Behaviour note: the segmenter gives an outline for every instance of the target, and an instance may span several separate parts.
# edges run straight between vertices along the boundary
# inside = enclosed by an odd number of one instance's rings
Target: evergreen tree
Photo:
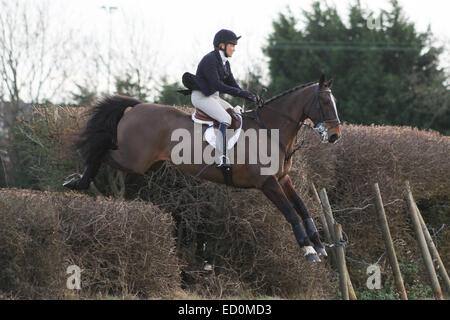
[[[192,106],[190,96],[185,96],[177,92],[178,89],[184,88],[184,86],[178,82],[169,83],[164,76],[162,79],[162,86],[157,97],[155,99],[155,103],[170,105],[185,106]]]
[[[149,89],[142,85],[139,80],[134,81],[132,76],[128,73],[123,77],[116,77],[115,80],[116,94],[124,95],[132,97],[142,101],[146,101],[148,97],[149,93]]]
[[[438,130],[446,134],[450,134],[450,98],[449,91],[445,84],[446,75],[439,65],[439,57],[443,49],[432,44],[433,36],[430,30],[423,33],[417,32],[414,24],[408,21],[397,0],[392,0],[389,12],[383,11],[379,26],[375,26],[370,23],[375,15],[373,11],[363,9],[359,0],[350,6],[348,24],[345,24],[335,8],[318,1],[312,4],[312,11],[303,11],[305,26],[302,30],[298,30],[299,19],[290,12],[286,15],[280,14],[278,20],[273,22],[274,29],[264,50],[270,59],[269,70],[271,77],[270,92],[274,94],[298,85],[317,80],[322,72],[335,78],[334,95],[339,99],[338,106],[341,119],[350,123],[372,124],[410,125]]]
[[[88,106],[92,104],[97,98],[97,94],[96,92],[91,90],[88,86],[84,86],[79,84],[75,84],[78,90],[78,92],[73,92],[71,93],[73,102],[77,105],[84,106]]]
[[[264,98],[269,98],[264,92],[265,87],[262,85],[261,80],[260,70],[257,69],[253,72],[249,72],[246,80],[244,81],[237,80],[240,86],[240,87],[253,93],[260,95]],[[230,95],[224,95],[224,99],[228,101],[233,107],[240,105],[241,107],[245,106],[245,110],[250,110],[255,108],[256,106],[255,104],[244,99],[239,97],[234,97]]]

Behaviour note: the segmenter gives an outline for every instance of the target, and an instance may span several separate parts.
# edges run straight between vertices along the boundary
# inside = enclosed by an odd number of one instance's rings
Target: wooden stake
[[[438,300],[443,300],[443,297],[440,285],[436,274],[431,256],[429,251],[427,245],[422,229],[421,224],[415,209],[415,204],[414,199],[411,192],[409,183],[407,180],[405,183],[405,195],[408,206],[411,219],[416,235],[419,246],[421,250],[422,256],[424,260],[426,268],[429,274],[431,282],[435,297]]]
[[[334,243],[334,239],[331,237],[328,224],[325,217],[324,212],[323,206],[316,189],[314,183],[311,183],[311,188],[313,192],[314,197],[319,204],[320,204],[322,209],[320,215],[319,213],[319,218],[322,225],[325,236],[326,241],[330,244]],[[332,263],[337,269],[337,259],[335,251],[333,247],[329,247],[327,251],[330,257]]]
[[[438,271],[442,278],[447,292],[450,296],[450,280],[448,274],[437,249],[428,230],[421,214],[416,204],[414,202],[414,206],[416,210],[416,213],[419,218],[424,235],[429,249],[433,259],[437,262],[438,267]]]
[[[337,248],[338,266],[340,277],[340,286],[342,294],[343,299],[345,300],[349,300],[349,293],[347,281],[347,274],[345,266],[345,257],[344,250],[342,246],[338,246]],[[334,224],[334,227],[336,235],[341,237],[342,239],[342,229],[340,224]]]
[[[389,228],[387,219],[385,213],[380,191],[379,188],[378,183],[373,184],[373,190],[374,190],[379,223],[380,223],[381,229],[385,243],[391,267],[393,272],[396,285],[398,291],[402,300],[408,300],[402,277],[398,263]]]
[[[328,200],[327,194],[325,189],[321,189],[319,195],[323,210],[325,214],[326,221],[329,231],[330,236],[333,240],[332,242],[336,245],[333,249],[336,263],[339,269],[342,264],[340,261],[338,249],[341,248],[344,255],[344,270],[346,275],[345,277],[348,289],[350,300],[358,300],[352,284],[345,261],[345,256],[343,248],[339,246],[342,235],[342,228],[341,231],[341,235],[339,238],[336,234],[336,224],[333,216],[331,207]]]
[[[320,215],[319,214],[319,219],[323,227],[324,232],[326,239],[327,242],[332,243],[332,239],[330,233],[327,221],[324,214],[324,213],[323,209]],[[311,188],[313,192],[314,197],[319,204],[322,205],[322,203],[320,199],[316,189],[314,183],[311,183]]]
[[[325,189],[321,189],[319,194],[322,206],[325,216],[328,228],[329,228],[329,233],[332,239],[336,241],[336,236],[334,227],[333,227],[335,223],[333,216],[331,207],[328,200],[327,194]]]

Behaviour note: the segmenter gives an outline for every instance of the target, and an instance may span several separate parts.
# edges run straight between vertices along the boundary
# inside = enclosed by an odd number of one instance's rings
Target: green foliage
[[[433,292],[431,287],[420,282],[420,269],[418,264],[405,262],[399,257],[399,265],[409,300],[430,299],[434,299]],[[396,291],[394,279],[390,275],[388,278],[385,274],[381,279],[385,279],[381,289],[370,290],[366,288],[357,291],[357,297],[361,300],[396,300],[400,299]],[[343,297],[339,291],[338,298]]]
[[[90,87],[81,85],[80,84],[76,84],[78,91],[79,92],[73,92],[71,93],[72,97],[72,101],[73,100],[75,104],[83,106],[88,106],[92,104],[95,100],[97,97],[97,92],[91,89]]]
[[[155,103],[163,104],[167,105],[188,106],[192,106],[190,96],[186,96],[177,92],[178,89],[184,89],[184,86],[177,81],[172,83],[168,82],[167,78],[162,78],[162,86],[157,97],[155,99]]]
[[[409,299],[413,300],[426,299],[434,299],[433,291],[431,287],[420,283],[416,280],[414,284],[410,287],[409,292]]]
[[[32,117],[27,120],[21,118],[13,129],[14,135],[14,142],[13,149],[15,156],[14,166],[11,168],[13,180],[16,187],[44,190],[63,190],[61,183],[68,172],[78,171],[76,153],[70,145],[72,132],[68,125],[71,122],[72,129],[77,120],[70,115],[67,108],[50,106],[35,108]]]
[[[432,289],[429,285],[425,285],[418,280],[420,272],[421,272],[418,263],[410,263],[402,261],[402,259],[399,259],[399,265],[405,285],[406,290],[408,295],[408,298],[412,300],[423,299],[432,299],[434,298]]]
[[[364,290],[357,292],[357,297],[361,300],[396,300],[397,298],[396,294],[391,287],[387,287],[389,288],[382,288],[378,290]]]
[[[264,87],[261,82],[261,76],[259,70],[255,70],[255,72],[248,72],[248,76],[246,81],[241,81],[237,80],[239,83],[240,87],[255,94],[262,95],[264,99],[269,97],[262,92]],[[254,103],[247,101],[243,98],[233,97],[228,95],[228,96],[223,97],[234,107],[238,105],[243,106],[245,103],[245,109],[248,110],[253,109],[256,107]]]
[[[320,2],[314,2],[311,11],[304,11],[302,15],[307,25],[300,31],[297,27],[299,20],[291,13],[286,15],[282,14],[273,24],[274,29],[264,50],[270,59],[269,68],[271,77],[270,92],[274,94],[304,83],[318,80],[321,72],[335,78],[334,95],[339,99],[338,106],[341,118],[347,122],[363,124],[410,125],[438,130],[446,134],[450,134],[450,93],[445,85],[446,75],[438,66],[439,57],[443,49],[432,45],[433,36],[430,30],[424,33],[417,32],[414,25],[405,18],[403,11],[397,1],[392,0],[390,12],[383,11],[380,28],[368,28],[368,19],[376,16],[374,12],[364,10],[359,1],[352,4],[348,18],[349,24],[345,24],[335,8]]]
[[[131,74],[127,73],[124,77],[116,77],[115,80],[116,94],[124,95],[132,97],[138,99],[142,101],[146,101],[150,90],[141,83],[140,79],[134,80],[134,78]]]
[[[414,276],[415,274],[419,273],[419,268],[417,264],[399,262],[399,266],[405,278],[405,280],[409,280],[406,277]]]

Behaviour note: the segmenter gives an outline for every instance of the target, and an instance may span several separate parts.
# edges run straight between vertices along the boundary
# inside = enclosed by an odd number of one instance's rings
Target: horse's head
[[[322,138],[322,142],[334,143],[338,141],[341,135],[341,126],[337,111],[335,100],[331,90],[333,80],[325,81],[325,75],[322,74],[319,83],[313,87],[314,93],[313,101],[310,105],[305,113],[307,117],[314,123],[314,130],[320,134]]]

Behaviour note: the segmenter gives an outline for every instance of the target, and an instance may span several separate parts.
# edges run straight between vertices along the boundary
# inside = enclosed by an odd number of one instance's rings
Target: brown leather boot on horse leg
[[[291,225],[295,238],[309,261],[320,262],[318,254],[326,254],[316,229],[303,202],[296,192],[288,175],[292,165],[292,156],[296,149],[295,144],[296,136],[301,126],[306,126],[319,134],[321,142],[337,143],[341,135],[341,127],[334,98],[331,92],[332,80],[326,82],[323,75],[318,83],[312,83],[294,88],[272,98],[255,110],[243,114],[242,133],[254,131],[258,147],[260,139],[264,138],[268,146],[267,150],[276,166],[270,174],[264,173],[268,163],[251,163],[253,145],[246,145],[231,157],[232,177],[234,186],[240,188],[256,188],[262,191]],[[170,106],[144,103],[134,99],[121,96],[110,96],[98,102],[94,107],[86,128],[81,135],[82,139],[78,146],[87,166],[92,165],[95,170],[95,163],[105,163],[122,171],[143,174],[148,171],[157,169],[164,161],[168,161],[184,172],[195,175],[208,164],[204,157],[206,150],[211,147],[202,138],[207,126],[201,126],[200,138],[197,142],[194,128],[199,128],[192,120],[191,115]],[[201,178],[218,183],[225,183],[221,169],[211,165],[203,173]],[[85,171],[84,182],[94,179],[94,169]],[[239,153],[246,160],[242,163],[237,161]],[[180,145],[188,148],[179,156]],[[307,119],[311,119],[313,126],[303,122]],[[300,222],[299,215],[303,219],[304,228]],[[183,138],[191,138],[187,142]],[[128,112],[123,112],[129,107]]]

